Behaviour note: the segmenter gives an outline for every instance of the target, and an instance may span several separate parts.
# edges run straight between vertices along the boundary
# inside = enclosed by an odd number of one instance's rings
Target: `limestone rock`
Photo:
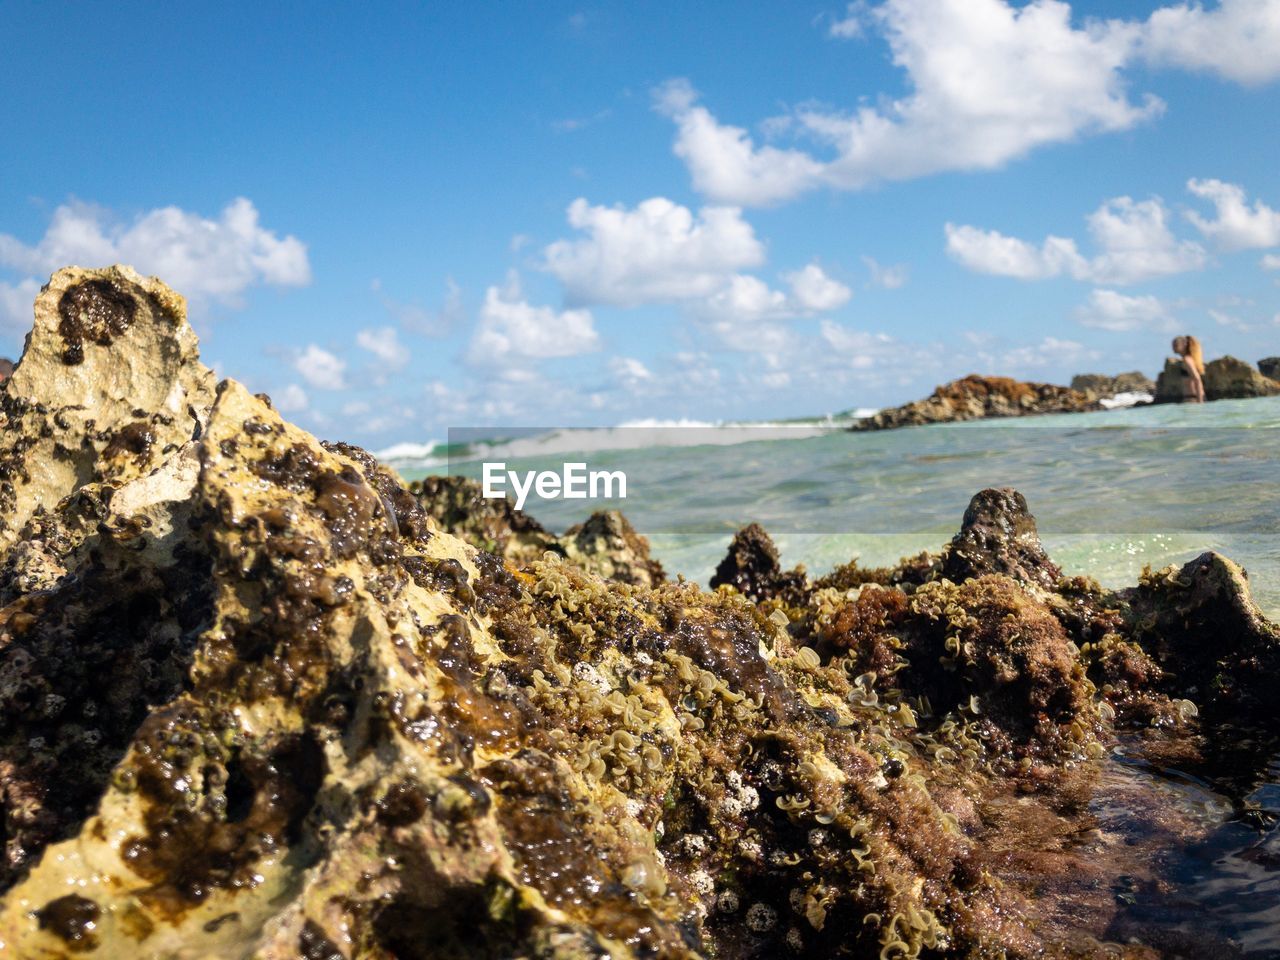
[[[934,423],[1035,415],[1048,413],[1081,412],[1102,409],[1097,399],[1073,389],[1050,384],[1023,382],[1004,377],[985,377],[974,374],[940,386],[927,398],[898,407],[885,409],[856,423],[852,430],[873,430]]]
[[[198,362],[197,341],[185,318],[185,300],[155,278],[144,279],[126,266],[102,270],[64,269],[54,275],[35,301],[35,321],[21,361],[0,393],[0,551],[16,543],[27,524],[50,514],[62,499],[79,490],[84,501],[74,526],[90,525],[113,489],[145,474],[198,434],[213,397],[213,373]]]
[[[1270,379],[1246,362],[1227,355],[1207,363],[1203,378],[1207,400],[1233,399],[1280,395],[1280,383]]]
[[[1139,371],[1133,371],[1115,375],[1095,374],[1082,374],[1074,376],[1070,385],[1072,389],[1099,399],[1113,397],[1119,394],[1134,393],[1155,394],[1155,383],[1148,377]]]
[[[1270,379],[1280,382],[1280,357],[1273,356],[1262,359],[1258,361],[1258,370],[1264,376]]]

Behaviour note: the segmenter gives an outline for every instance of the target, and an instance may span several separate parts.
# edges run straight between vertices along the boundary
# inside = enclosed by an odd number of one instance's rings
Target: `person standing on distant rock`
[[[1205,369],[1201,345],[1195,336],[1185,335],[1174,338],[1171,349],[1182,358],[1187,374],[1185,402],[1205,403],[1205,393],[1202,376]]]

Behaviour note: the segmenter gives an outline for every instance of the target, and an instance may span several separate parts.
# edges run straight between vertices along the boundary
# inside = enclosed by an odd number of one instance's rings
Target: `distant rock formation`
[[[571,527],[561,536],[555,535],[505,498],[485,498],[480,484],[465,477],[432,476],[410,484],[410,490],[424,510],[445,530],[481,550],[492,552],[521,567],[541,558],[549,551],[600,577],[650,588],[666,581],[661,562],[651,556],[648,540],[637,532],[619,511],[596,511],[584,522]]]
[[[1258,363],[1258,368],[1260,373],[1264,376],[1274,380],[1280,381],[1280,357],[1272,357],[1262,358]]]
[[[1139,371],[1133,371],[1115,375],[1095,374],[1079,374],[1072,378],[1070,388],[1098,399],[1111,398],[1121,394],[1132,394],[1139,393],[1154,394],[1156,384],[1148,377]]]
[[[1271,379],[1246,362],[1228,355],[1207,363],[1203,377],[1206,400],[1237,399],[1280,395],[1280,382]],[[1188,395],[1186,370],[1181,359],[1169,358],[1157,381],[1155,395],[1156,403],[1183,402]]]
[[[1075,389],[1051,384],[1018,381],[1007,377],[989,377],[973,374],[937,387],[929,397],[898,407],[888,408],[858,422],[851,428],[857,430],[876,430],[934,423],[1069,412],[1082,412],[1102,409],[1098,399]]]

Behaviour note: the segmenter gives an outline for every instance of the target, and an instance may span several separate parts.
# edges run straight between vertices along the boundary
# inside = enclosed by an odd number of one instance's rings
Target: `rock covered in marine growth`
[[[989,377],[973,374],[937,387],[929,397],[898,407],[884,409],[867,418],[857,421],[852,430],[873,430],[934,423],[1025,416],[1049,413],[1080,412],[1102,409],[1097,398],[1067,387],[1041,383],[1023,382],[1005,377]]]
[[[567,559],[588,572],[616,581],[649,587],[665,582],[666,577],[660,562],[651,556],[649,540],[637,533],[620,511],[596,511],[584,522],[571,527],[558,537],[524,512],[516,509],[507,498],[485,498],[480,483],[463,477],[430,476],[409,486],[421,505],[444,530],[483,550],[494,552],[519,567],[540,558],[548,551]]]
[[[1260,691],[1275,662],[1275,629],[1252,607],[1242,573],[1214,555],[1116,594],[1080,578],[1050,582],[1025,504],[1008,490],[980,494],[953,551],[876,572],[847,567],[811,585],[800,570],[778,590],[781,565],[764,532],[740,539],[733,569],[744,577],[710,594],[687,582],[645,586],[605,579],[554,552],[517,564],[446,533],[394,474],[355,446],[319,443],[232,380],[211,388],[175,294],[122,270],[60,272],[41,295],[19,394],[2,391],[6,545],[0,558],[0,945],[12,957],[428,958],[1157,957],[1141,940],[1102,945],[1120,908],[1111,893],[1122,879],[1162,889],[1155,852],[1187,837],[1154,816],[1141,839],[1099,835],[1082,847],[1099,758],[1122,729],[1196,742],[1232,704],[1255,703],[1252,722],[1274,731],[1278,717]],[[607,555],[628,531],[607,517],[574,533],[582,554]],[[155,423],[163,442],[142,445],[125,464],[112,448],[128,447],[135,422]],[[32,461],[36,448],[79,458],[74,476]],[[1180,699],[1213,668],[1223,677],[1200,696],[1201,719]],[[63,377],[84,377],[82,392],[62,395]],[[60,331],[63,298],[80,320]]]
[[[1240,399],[1280,395],[1280,382],[1271,379],[1246,362],[1228,355],[1208,362],[1202,377],[1206,400]],[[1169,358],[1156,382],[1155,402],[1182,402],[1190,396],[1189,379],[1183,359]]]
[[[712,590],[724,585],[730,586],[748,598],[758,601],[794,593],[797,589],[803,589],[806,579],[803,569],[783,572],[779,553],[769,534],[758,524],[753,523],[738,531],[732,539],[727,555],[719,564],[709,583]]]
[[[1061,577],[1061,572],[1044,551],[1035,521],[1022,494],[1010,487],[982,490],[973,497],[965,512],[961,529],[943,553],[940,574],[959,583],[991,572],[1001,574],[1023,583],[1032,583],[1051,590]]]

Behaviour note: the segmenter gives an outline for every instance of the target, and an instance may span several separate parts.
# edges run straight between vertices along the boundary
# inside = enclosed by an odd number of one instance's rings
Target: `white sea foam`
[[[1154,398],[1152,394],[1144,391],[1137,392],[1122,392],[1108,398],[1102,398],[1099,402],[1104,409],[1117,409],[1131,407],[1141,404],[1147,404],[1153,402]]]

